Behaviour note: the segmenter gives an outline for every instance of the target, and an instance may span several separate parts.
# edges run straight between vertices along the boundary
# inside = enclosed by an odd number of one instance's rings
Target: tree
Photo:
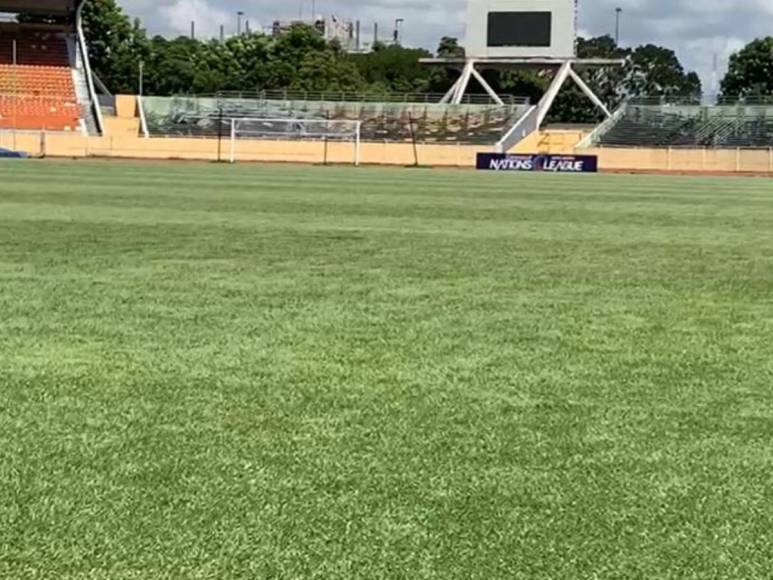
[[[460,46],[457,38],[453,37],[444,36],[440,41],[437,51],[437,56],[440,58],[465,58],[466,54],[464,47]]]
[[[699,96],[701,92],[701,82],[699,76],[694,72],[686,73],[678,58],[673,50],[654,45],[648,44],[636,48],[630,56],[630,61],[627,74],[624,83],[626,94],[633,96],[647,96],[686,97]]]
[[[362,89],[363,81],[357,68],[351,60],[347,59],[339,43],[327,43],[315,28],[299,24],[291,27],[288,32],[272,40],[269,56],[268,73],[265,88],[274,89],[289,89],[309,91],[357,91]]]
[[[420,59],[433,56],[428,51],[421,49],[409,49],[395,44],[367,54],[356,54],[351,56],[352,62],[356,65],[360,75],[368,86],[370,91],[385,92],[427,92],[429,85],[430,69],[419,62]]]
[[[93,70],[112,92],[135,93],[138,89],[139,63],[148,57],[149,47],[147,36],[136,19],[133,23],[114,0],[91,0],[84,5],[83,16],[84,33],[88,41],[90,62]]]
[[[196,75],[195,60],[201,44],[187,37],[180,37],[171,41],[159,36],[152,39],[148,56],[145,61],[145,89],[148,94],[167,95],[190,92]]]
[[[734,54],[730,58],[728,71],[721,84],[722,95],[728,97],[769,96],[773,91],[773,37],[756,39]]]
[[[246,34],[228,39],[224,44],[216,43],[211,44],[217,49],[215,55],[219,58],[213,60],[214,66],[222,73],[226,80],[224,88],[228,90],[244,90],[251,91],[266,87],[270,76],[271,39],[262,34]]]

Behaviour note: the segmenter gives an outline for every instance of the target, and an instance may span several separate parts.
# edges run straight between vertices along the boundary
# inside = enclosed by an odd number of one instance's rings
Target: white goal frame
[[[362,124],[361,120],[283,118],[267,118],[235,117],[230,119],[230,149],[229,162],[233,164],[237,162],[237,144],[239,140],[281,140],[318,141],[325,144],[325,164],[327,161],[327,142],[351,142],[353,146],[353,165],[360,166]],[[239,126],[248,124],[258,127],[242,131]],[[259,125],[264,125],[265,129],[261,130]]]

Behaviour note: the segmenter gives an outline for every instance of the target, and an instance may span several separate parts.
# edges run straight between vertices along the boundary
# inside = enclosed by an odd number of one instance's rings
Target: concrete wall
[[[576,146],[586,135],[585,131],[577,130],[548,130],[535,132],[516,146],[512,152],[517,153],[530,153],[571,154],[575,153]]]
[[[72,157],[98,157],[205,160],[229,160],[231,143],[227,138],[222,141],[219,149],[217,139],[169,138],[142,138],[137,136],[136,123],[119,131],[119,126],[130,120],[116,119],[105,124],[114,131],[103,137],[85,137],[80,135],[27,133],[0,133],[0,147],[26,152],[33,156]],[[354,143],[304,141],[240,140],[236,142],[235,157],[236,161],[251,161],[352,164],[355,158]],[[423,166],[474,167],[477,152],[489,151],[493,148],[463,145],[417,145],[415,152],[411,143],[361,143],[360,162],[364,164],[389,165],[413,165],[417,162]]]
[[[684,149],[674,148],[652,149],[599,148],[578,150],[578,153],[593,155],[598,155],[601,170],[673,171],[727,173],[773,173],[773,149]]]
[[[0,147],[26,152],[34,156],[43,155],[55,157],[89,157],[204,160],[228,160],[230,156],[230,139],[223,139],[219,152],[217,139],[173,138],[143,138],[138,135],[138,119],[134,116],[135,100],[117,101],[118,116],[106,119],[107,135],[103,137],[86,137],[79,134],[57,133],[0,133]],[[597,154],[601,170],[670,171],[773,173],[773,150],[657,149],[637,149],[615,148],[575,149],[583,135],[582,131],[547,131],[533,134],[517,146],[513,153]],[[409,143],[366,143],[361,144],[360,160],[362,164],[407,166],[411,165],[473,168],[477,152],[492,152],[494,146],[446,145],[417,145],[416,149]],[[354,145],[349,143],[306,141],[239,140],[236,147],[235,158],[239,161],[352,164],[355,158]]]
[[[115,101],[116,117],[124,119],[137,117],[137,97],[133,95],[116,95]]]

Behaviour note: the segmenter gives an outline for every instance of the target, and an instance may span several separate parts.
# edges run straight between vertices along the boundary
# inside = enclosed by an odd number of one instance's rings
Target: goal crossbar
[[[344,142],[348,141],[352,142],[354,149],[354,166],[360,166],[361,134],[362,120],[280,118],[236,117],[226,121],[230,126],[230,162],[235,164],[237,155],[237,142],[241,139],[247,140],[252,139],[258,140],[267,138],[299,140],[318,140],[324,142],[327,156],[327,141]]]

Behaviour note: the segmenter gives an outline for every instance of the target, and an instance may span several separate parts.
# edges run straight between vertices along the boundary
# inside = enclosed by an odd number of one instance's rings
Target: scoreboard
[[[574,56],[577,28],[577,11],[576,0],[468,0],[466,49],[468,57],[479,58],[569,58]]]

